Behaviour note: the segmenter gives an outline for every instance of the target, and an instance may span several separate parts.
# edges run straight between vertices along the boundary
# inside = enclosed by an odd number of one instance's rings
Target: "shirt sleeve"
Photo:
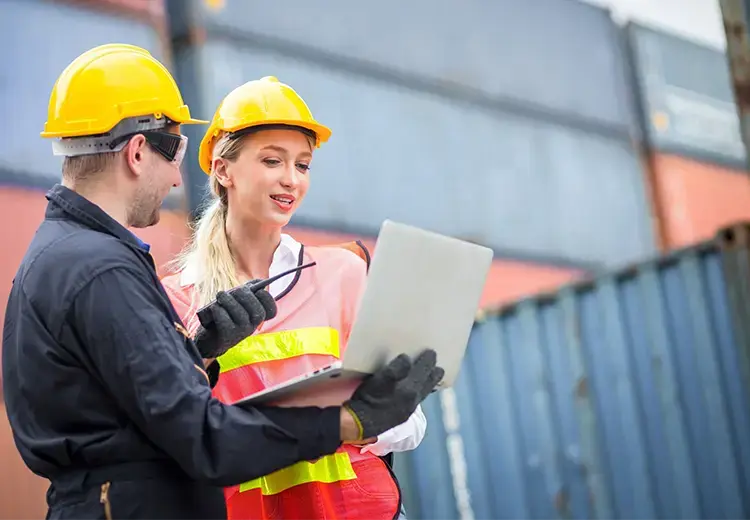
[[[423,439],[426,431],[427,421],[420,404],[407,421],[385,432],[379,436],[376,442],[362,447],[361,452],[364,453],[370,452],[379,456],[384,456],[393,452],[400,452],[412,450],[417,448]]]
[[[228,486],[266,475],[302,460],[311,460],[334,452],[340,444],[340,408],[281,408],[226,405],[213,398],[197,352],[191,340],[179,332],[169,316],[166,301],[148,277],[134,269],[117,267],[98,275],[79,292],[72,303],[68,323],[83,344],[95,377],[101,381],[115,401],[146,436],[179,464],[189,476],[220,486]]]

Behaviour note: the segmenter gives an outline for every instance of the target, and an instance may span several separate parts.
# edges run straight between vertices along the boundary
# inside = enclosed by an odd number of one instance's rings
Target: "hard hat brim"
[[[297,127],[306,129],[315,133],[317,140],[316,147],[320,147],[321,144],[327,142],[330,138],[333,132],[325,125],[296,120],[282,119],[268,120],[249,125],[238,124],[221,128],[209,128],[200,144],[199,151],[199,165],[205,174],[211,176],[211,157],[213,145],[213,141],[219,131],[230,132],[235,132],[243,129],[277,125],[285,125],[291,127]]]
[[[183,122],[179,122],[178,124],[209,124],[210,122],[211,121],[195,119],[192,118],[188,120]]]

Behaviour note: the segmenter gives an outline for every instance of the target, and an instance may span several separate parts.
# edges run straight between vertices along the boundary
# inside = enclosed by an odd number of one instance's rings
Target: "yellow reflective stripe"
[[[309,354],[322,354],[340,358],[339,345],[339,334],[336,329],[329,327],[311,327],[249,336],[218,358],[221,373],[260,362],[287,359]]]
[[[329,483],[347,480],[353,480],[357,478],[356,474],[352,466],[349,456],[346,452],[338,452],[331,455],[325,456],[314,462],[303,461],[265,476],[241,484],[239,491],[243,492],[257,489],[261,490],[262,495],[274,495],[298,485],[314,482]]]

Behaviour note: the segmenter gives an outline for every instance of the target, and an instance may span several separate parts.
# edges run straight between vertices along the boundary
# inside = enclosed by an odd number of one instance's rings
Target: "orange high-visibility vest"
[[[358,304],[365,286],[368,255],[363,246],[351,243],[333,247],[302,247],[299,264],[316,261],[318,265],[300,272],[295,281],[277,298],[278,312],[275,318],[262,324],[256,333],[241,342],[219,358],[220,376],[213,395],[223,402],[231,403],[263,389],[326,366],[342,357]],[[342,445],[335,453],[310,462],[303,461],[266,476],[225,489],[229,519],[249,518],[364,519],[388,519],[397,517],[400,506],[400,491],[390,467],[380,458],[370,453],[362,454],[358,446]],[[292,397],[276,404],[283,406],[316,406],[339,405],[351,394],[358,382],[345,382]],[[199,325],[191,285],[182,285],[178,273],[164,278],[163,283],[175,307],[192,335]],[[361,259],[351,253],[360,253]]]

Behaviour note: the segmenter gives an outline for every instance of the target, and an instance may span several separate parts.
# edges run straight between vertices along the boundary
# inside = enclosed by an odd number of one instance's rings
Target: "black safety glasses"
[[[149,145],[169,162],[174,164],[179,167],[184,159],[187,148],[187,144],[188,140],[187,136],[174,134],[169,132],[155,131],[152,130],[132,133],[118,138],[110,143],[109,147],[114,150],[119,144],[130,139],[134,136],[139,134],[143,135]]]

